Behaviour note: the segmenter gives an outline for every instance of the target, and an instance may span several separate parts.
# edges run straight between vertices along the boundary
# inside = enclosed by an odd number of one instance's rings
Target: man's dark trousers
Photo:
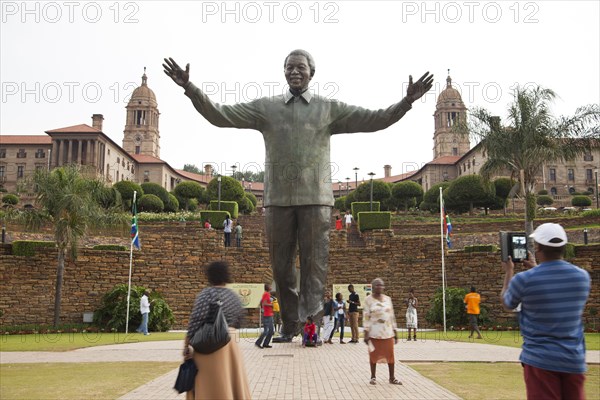
[[[271,206],[267,208],[266,221],[266,227],[273,273],[280,305],[282,321],[282,336],[294,335],[300,332],[301,324],[305,321],[307,316],[317,316],[322,310],[322,302],[324,286],[326,282],[328,269],[329,237],[331,213],[331,206],[295,206],[285,207]],[[299,248],[300,270],[300,292],[298,294],[295,263],[297,254]]]

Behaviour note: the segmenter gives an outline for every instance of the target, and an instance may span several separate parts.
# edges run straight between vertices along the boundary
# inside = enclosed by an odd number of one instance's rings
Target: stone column
[[[71,164],[72,162],[72,151],[73,149],[71,140],[66,140],[65,142],[67,154],[67,158],[66,162],[67,164]]]
[[[58,157],[58,148],[59,148],[58,144],[58,140],[53,140],[52,143],[52,147],[51,158],[50,162],[51,168],[58,166],[58,161],[57,163]]]
[[[83,164],[82,159],[82,154],[83,140],[77,140],[78,145],[77,152],[77,162],[81,165]]]

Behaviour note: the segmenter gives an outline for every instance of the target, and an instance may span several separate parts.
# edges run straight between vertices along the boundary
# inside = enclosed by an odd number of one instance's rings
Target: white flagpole
[[[127,300],[126,321],[126,335],[128,332],[129,313],[130,299],[131,280],[132,276],[132,266],[133,244],[133,237],[130,244],[130,255],[129,270],[128,285]],[[134,191],[133,199],[133,203],[131,204],[135,204],[137,191]]]
[[[444,333],[446,333],[446,313],[445,278],[445,271],[444,248],[444,212],[442,192],[442,187],[439,188],[440,206],[440,218],[441,240],[441,253],[442,275],[442,286],[443,308],[443,321]]]

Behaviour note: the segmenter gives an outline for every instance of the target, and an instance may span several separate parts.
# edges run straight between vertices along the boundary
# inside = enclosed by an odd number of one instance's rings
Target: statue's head
[[[296,91],[302,91],[306,89],[316,70],[313,57],[306,50],[297,49],[289,53],[284,62],[284,73],[291,90]]]

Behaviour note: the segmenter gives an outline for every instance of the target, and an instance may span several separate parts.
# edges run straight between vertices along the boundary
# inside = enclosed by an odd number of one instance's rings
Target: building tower
[[[144,66],[144,73],[142,77],[142,85],[133,91],[131,98],[126,108],[126,122],[122,147],[131,154],[142,154],[160,158],[159,112],[155,95],[153,91],[148,87],[147,82],[146,69]]]
[[[434,114],[435,127],[434,132],[434,144],[433,155],[434,159],[444,156],[462,156],[470,150],[470,143],[468,133],[462,133],[457,131],[457,124],[461,123],[466,124],[467,110],[457,89],[452,87],[452,81],[448,69],[447,86],[440,94],[437,101],[436,110]]]

